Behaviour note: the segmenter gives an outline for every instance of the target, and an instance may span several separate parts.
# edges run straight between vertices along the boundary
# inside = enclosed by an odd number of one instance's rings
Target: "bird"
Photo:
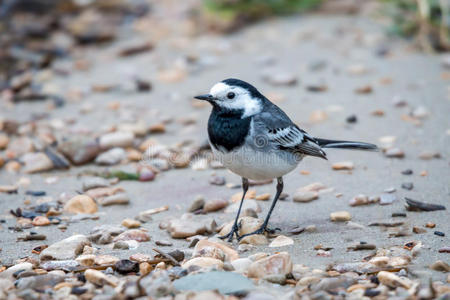
[[[235,220],[229,233],[220,237],[231,242],[236,234],[237,241],[254,234],[262,234],[273,231],[268,228],[269,219],[283,190],[283,176],[293,171],[305,156],[310,156],[327,159],[325,149],[351,149],[377,151],[377,145],[363,142],[334,140],[314,137],[298,126],[290,119],[286,113],[262,94],[252,85],[240,79],[228,78],[217,83],[210,89],[209,93],[195,96],[195,99],[206,101],[213,105],[208,121],[207,129],[210,146],[215,157],[230,171],[242,177],[242,186],[243,192]],[[253,232],[242,235],[237,234],[239,230],[238,221],[242,206],[249,187],[249,180],[272,180],[277,178],[276,193],[262,225]]]

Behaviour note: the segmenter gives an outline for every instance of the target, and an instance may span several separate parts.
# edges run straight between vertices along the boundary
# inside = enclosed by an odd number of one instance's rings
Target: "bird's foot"
[[[278,231],[282,230],[279,228],[272,229],[267,227],[265,224],[258,229],[250,233],[248,233],[238,237],[238,241],[242,240],[244,237],[254,235],[267,233],[266,232],[269,234],[275,234],[277,230]]]
[[[227,234],[223,236],[219,236],[220,239],[229,239],[226,241],[231,242],[233,240],[233,236],[236,235],[236,236],[239,241],[240,237],[238,233],[238,227],[236,223],[235,223],[232,228],[230,232]]]

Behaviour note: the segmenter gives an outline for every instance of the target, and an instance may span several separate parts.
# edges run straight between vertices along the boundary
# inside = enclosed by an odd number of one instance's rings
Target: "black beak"
[[[210,94],[205,94],[203,95],[199,95],[194,97],[195,99],[204,100],[209,102],[215,100],[215,98]]]

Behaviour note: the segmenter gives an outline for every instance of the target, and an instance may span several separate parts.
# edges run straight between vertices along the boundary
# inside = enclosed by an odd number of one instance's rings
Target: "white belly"
[[[301,159],[296,160],[294,156],[287,153],[284,153],[287,155],[281,155],[274,152],[266,152],[256,151],[249,147],[242,147],[241,149],[225,153],[217,150],[212,147],[215,156],[223,165],[234,173],[248,179],[259,180],[266,180],[280,177],[292,171],[297,166]]]

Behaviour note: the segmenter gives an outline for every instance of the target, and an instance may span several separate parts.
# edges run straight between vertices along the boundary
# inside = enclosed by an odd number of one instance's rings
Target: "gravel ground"
[[[238,33],[227,36],[210,35],[187,39],[175,37],[161,41],[153,51],[144,54],[118,59],[115,52],[137,39],[126,27],[116,42],[102,49],[86,50],[79,56],[91,65],[87,71],[73,71],[66,77],[55,75],[47,83],[49,87],[63,91],[84,90],[93,85],[127,85],[132,75],[151,80],[153,87],[151,93],[131,93],[116,91],[101,93],[89,93],[54,110],[49,110],[48,102],[21,103],[11,106],[1,101],[0,118],[27,122],[40,112],[47,114],[49,120],[73,120],[73,131],[91,130],[99,133],[129,120],[142,120],[150,126],[168,120],[165,133],[153,137],[162,143],[171,145],[190,139],[198,144],[206,141],[206,124],[210,108],[195,106],[192,96],[207,91],[216,82],[229,77],[240,78],[253,84],[266,96],[278,99],[277,103],[301,127],[316,137],[368,141],[382,146],[381,137],[395,136],[393,145],[404,152],[404,158],[388,158],[382,153],[328,150],[328,161],[307,157],[285,180],[285,192],[291,196],[278,204],[271,219],[271,227],[279,227],[285,236],[293,227],[315,225],[317,231],[291,236],[295,244],[280,248],[254,247],[247,253],[289,251],[293,262],[321,269],[340,263],[360,261],[372,251],[347,251],[347,247],[363,241],[384,249],[419,240],[424,246],[408,267],[414,276],[447,282],[447,274],[431,270],[427,267],[437,260],[448,261],[448,253],[439,253],[438,249],[449,246],[448,211],[418,212],[406,211],[404,197],[435,204],[448,205],[450,192],[449,177],[450,138],[448,84],[448,73],[442,63],[443,57],[418,53],[404,42],[386,37],[379,25],[358,17],[334,17],[318,15],[271,20],[250,27]],[[197,196],[202,194],[205,199],[229,198],[240,190],[208,183],[211,175],[225,176],[227,183],[240,183],[240,177],[222,169],[197,171],[190,168],[170,170],[159,174],[153,182],[124,181],[120,183],[130,197],[130,205],[99,207],[98,220],[86,220],[70,223],[64,232],[51,226],[26,229],[47,235],[46,241],[16,242],[18,234],[7,228],[16,225],[16,218],[9,214],[10,208],[25,207],[24,201],[29,198],[34,205],[37,197],[25,196],[25,190],[43,190],[55,200],[63,193],[73,194],[81,189],[82,177],[76,176],[84,171],[106,169],[92,164],[64,171],[52,171],[35,174],[10,173],[0,169],[0,185],[14,184],[22,177],[28,177],[32,183],[17,194],[0,194],[0,218],[6,221],[0,226],[1,264],[8,265],[20,258],[30,256],[33,248],[44,243],[49,245],[73,234],[87,234],[95,226],[103,224],[119,224],[125,218],[132,218],[144,210],[169,204],[169,211],[153,215],[153,220],[141,226],[149,231],[152,240],[133,250],[113,250],[110,246],[101,247],[101,253],[127,259],[132,253],[150,253],[157,240],[170,240],[174,244],[164,250],[186,248],[190,243],[182,239],[171,239],[167,232],[158,228],[158,224],[169,217],[180,217]],[[293,202],[292,198],[297,188],[319,181],[334,191],[320,194],[319,199],[306,203]],[[392,187],[397,200],[388,205],[375,204],[351,207],[348,200],[357,195],[379,196]],[[408,236],[389,237],[389,232],[378,226],[367,226],[373,222],[405,222]],[[263,78],[268,69],[273,74],[291,74],[299,81],[291,86],[270,84]],[[347,224],[330,222],[330,212],[349,211],[353,221],[364,226],[355,230]],[[332,171],[332,163],[351,160],[355,165],[352,171]],[[172,70],[181,79],[169,83],[159,76],[161,68]],[[211,213],[219,225],[232,220],[235,214]],[[427,222],[435,223],[436,227],[421,234],[411,233],[412,226],[424,227]],[[275,183],[253,187],[259,194],[275,192]],[[430,159],[418,158],[425,152],[437,152],[442,157]],[[258,201],[263,210],[258,217],[264,217],[271,201]],[[324,257],[314,247],[319,244],[332,249]],[[188,55],[197,57],[197,62],[190,65],[182,59]],[[359,94],[354,90],[370,85],[372,92]],[[326,91],[311,92],[309,86],[326,86]],[[414,185],[413,190],[405,190],[400,185],[411,181]],[[345,120],[353,114],[358,122],[350,123]],[[406,213],[406,217],[393,218],[392,213]],[[413,175],[403,175],[402,170],[413,169]],[[64,67],[72,62],[62,61],[56,64]],[[436,236],[433,231],[445,232],[446,236]],[[113,102],[121,106],[115,110],[110,109]],[[179,74],[184,67],[188,74]],[[186,119],[195,120],[186,126]],[[48,183],[53,176],[58,180]],[[403,100],[404,106],[395,105]]]

